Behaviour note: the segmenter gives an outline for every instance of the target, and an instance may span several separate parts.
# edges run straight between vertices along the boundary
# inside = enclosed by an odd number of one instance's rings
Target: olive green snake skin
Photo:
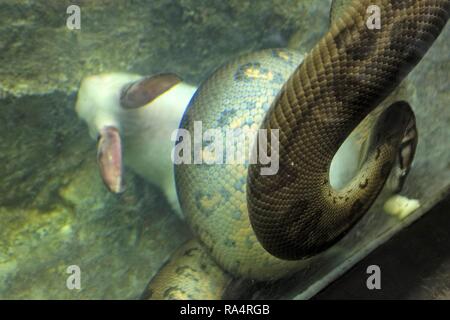
[[[373,128],[359,173],[348,185],[339,190],[332,189],[329,180],[329,169],[331,161],[339,147],[357,125],[387,97],[423,56],[444,27],[449,17],[450,0],[355,0],[343,10],[328,32],[305,58],[299,53],[285,49],[265,50],[240,57],[216,70],[199,88],[183,117],[180,127],[194,133],[194,121],[202,121],[204,130],[211,128],[220,129],[224,134],[228,128],[256,128],[279,129],[279,172],[275,175],[260,175],[261,164],[251,165],[176,165],[175,170],[177,190],[182,210],[199,241],[192,240],[179,250],[150,282],[143,297],[158,299],[207,299],[218,298],[233,276],[262,280],[279,279],[299,269],[311,257],[325,250],[342,238],[370,207],[382,188],[396,158],[399,146],[414,124],[414,114],[405,102],[396,103],[383,112]],[[371,4],[381,7],[381,30],[370,30],[366,25],[368,15],[366,11]],[[198,256],[196,262],[192,261],[193,251]]]

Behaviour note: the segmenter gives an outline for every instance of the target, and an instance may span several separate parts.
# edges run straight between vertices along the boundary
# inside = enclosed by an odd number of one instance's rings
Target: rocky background
[[[83,76],[110,71],[127,71],[145,74],[164,71],[176,72],[191,83],[198,83],[222,63],[237,54],[270,47],[284,47],[291,41],[305,50],[309,49],[327,28],[329,1],[299,0],[128,0],[69,1],[55,0],[0,0],[0,289],[0,299],[132,299],[138,297],[147,283],[172,251],[190,236],[188,228],[176,218],[160,191],[128,172],[126,193],[118,197],[108,194],[100,179],[95,161],[95,142],[89,138],[86,126],[77,118],[74,110],[77,88]],[[67,7],[72,4],[81,6],[81,30],[70,30],[66,27]],[[71,264],[81,267],[81,290],[66,289],[67,269]]]

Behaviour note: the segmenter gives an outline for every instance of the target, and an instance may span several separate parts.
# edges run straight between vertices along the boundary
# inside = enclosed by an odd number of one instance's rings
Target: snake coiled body
[[[304,258],[318,254],[342,238],[370,207],[381,189],[395,161],[400,143],[413,127],[414,115],[406,103],[398,102],[384,111],[374,126],[360,171],[348,185],[339,190],[332,189],[329,180],[329,169],[331,161],[339,147],[352,131],[401,81],[425,54],[448,20],[450,8],[450,0],[364,0],[352,2],[335,21],[326,35],[305,58],[299,53],[285,49],[260,51],[239,58],[221,67],[202,84],[192,100],[179,127],[194,133],[194,121],[202,121],[203,129],[220,129],[224,135],[229,128],[251,128],[278,129],[280,141],[279,155],[280,159],[279,172],[274,175],[260,175],[261,164],[211,165],[207,164],[193,165],[184,164],[175,166],[176,185],[181,207],[200,242],[218,265],[231,275],[261,280],[267,280],[280,278],[296,270],[305,262]],[[381,9],[382,26],[380,30],[367,28],[367,7],[377,4]],[[160,278],[177,269],[170,263],[149,285],[150,290],[164,292]],[[204,151],[203,156],[208,159],[209,153]],[[200,268],[191,272],[203,272]],[[154,297],[168,297],[163,294]]]

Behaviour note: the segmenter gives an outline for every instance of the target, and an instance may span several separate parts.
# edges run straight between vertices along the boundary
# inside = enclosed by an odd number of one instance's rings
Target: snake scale
[[[359,173],[343,188],[335,189],[329,184],[329,165],[339,147],[356,126],[388,96],[425,54],[447,22],[450,9],[450,0],[362,0],[350,2],[333,23],[328,32],[307,56],[287,49],[264,50],[239,57],[216,70],[201,86],[192,99],[179,127],[194,132],[194,121],[202,121],[204,130],[218,127],[223,133],[229,128],[279,129],[279,170],[276,175],[260,175],[261,164],[213,165],[175,165],[175,180],[181,208],[198,239],[189,241],[167,262],[150,282],[142,297],[158,299],[187,299],[218,298],[233,276],[262,280],[278,279],[298,270],[307,259],[325,250],[342,238],[368,210],[380,191],[396,160],[400,146],[415,128],[413,114],[407,103],[398,101],[383,111],[374,125]],[[367,9],[371,4],[381,7],[381,30],[366,27]]]

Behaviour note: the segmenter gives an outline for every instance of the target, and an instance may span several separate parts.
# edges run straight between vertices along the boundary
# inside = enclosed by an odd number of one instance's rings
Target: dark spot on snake
[[[272,70],[273,76],[273,78],[271,82],[277,84],[281,85],[285,83],[286,81],[286,80],[283,76],[283,75],[277,72],[273,71]]]
[[[358,35],[358,38],[353,40],[352,42],[345,47],[346,54],[354,61],[358,60],[359,61],[366,59],[370,54],[374,52],[377,45],[377,34],[380,30],[370,30],[364,27]]]
[[[272,57],[274,57],[280,59],[285,62],[291,62],[293,58],[293,57],[292,53],[286,50],[278,49],[273,49],[272,52]]]
[[[367,178],[363,181],[365,182],[361,182],[359,183],[359,187],[360,189],[364,189],[368,186],[368,182],[369,182]]]
[[[56,153],[60,153],[62,149],[64,142],[65,138],[63,134],[60,132],[58,132],[55,134],[54,141],[53,145],[56,152]]]
[[[192,268],[188,266],[180,266],[176,268],[175,273],[179,275],[187,274],[185,273],[188,271],[193,272],[195,272],[193,273],[198,272]]]
[[[199,226],[197,224],[193,224],[192,227],[192,228],[194,232],[194,233],[198,234],[200,230]]]
[[[236,247],[236,243],[235,241],[228,238],[224,241],[224,244],[228,247]]]
[[[140,298],[141,300],[144,299],[151,299],[154,293],[154,291],[148,287],[147,287],[143,293],[142,294]]]
[[[300,199],[301,200],[297,200],[290,208],[288,215],[290,218],[294,218],[297,217],[307,210],[308,206],[308,201]]]
[[[425,35],[417,33],[417,30],[424,29],[420,27],[418,19],[412,19],[409,17],[405,17],[395,24],[391,31],[389,38],[390,39],[389,50],[395,51],[399,54],[396,60],[402,62],[394,67],[398,68],[398,73],[396,77],[393,81],[397,81],[403,78],[410,68],[410,66],[414,66],[420,59],[423,56],[427,49],[426,41],[415,41],[413,42],[409,39],[420,39]],[[403,1],[395,1],[399,3]]]
[[[414,1],[412,0],[402,0],[400,1],[392,1],[391,4],[392,8],[396,11],[400,10],[404,10],[413,5],[414,5]]]
[[[218,126],[225,126],[229,124],[230,119],[233,119],[236,113],[236,110],[227,108],[221,112],[217,121]]]
[[[287,239],[296,246],[300,246],[302,251],[311,253],[312,252],[319,252],[321,248],[320,249],[322,241],[318,236],[317,229],[317,225],[321,219],[323,215],[323,209],[318,209],[313,211],[307,212],[309,206],[307,201],[303,201],[297,206],[299,211],[291,222],[290,228],[287,228]]]

